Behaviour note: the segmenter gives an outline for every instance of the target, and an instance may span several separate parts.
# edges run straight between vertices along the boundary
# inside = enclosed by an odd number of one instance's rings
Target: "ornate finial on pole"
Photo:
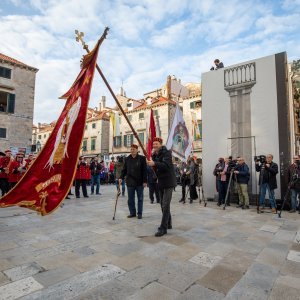
[[[85,49],[88,53],[89,51],[89,50],[88,46],[83,39],[84,35],[84,32],[80,32],[77,30],[75,30],[76,37],[76,41],[79,42],[81,42],[83,47],[83,49]]]

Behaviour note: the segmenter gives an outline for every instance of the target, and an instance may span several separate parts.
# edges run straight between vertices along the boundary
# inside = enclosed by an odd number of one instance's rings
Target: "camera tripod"
[[[202,168],[201,169],[199,164],[198,169],[198,194],[199,206],[201,203],[203,199],[204,205],[205,208],[207,206],[207,202],[205,197],[204,194],[203,183]],[[201,191],[202,199],[200,196],[200,189]]]
[[[291,181],[288,185],[288,188],[285,194],[283,203],[282,204],[279,212],[278,213],[278,217],[281,218],[281,214],[285,204],[288,199],[289,193],[290,195],[291,185],[292,184]]]
[[[230,173],[230,176],[227,189],[224,203],[223,210],[227,209],[226,208],[229,195],[229,194],[231,187],[232,179],[234,176],[234,179],[236,183],[237,188],[239,188],[237,181],[236,175],[235,177],[234,174],[234,169],[232,169]]]

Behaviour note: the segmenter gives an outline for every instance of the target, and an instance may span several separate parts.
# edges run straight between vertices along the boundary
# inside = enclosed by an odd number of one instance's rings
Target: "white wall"
[[[205,196],[209,198],[213,198],[216,192],[215,187],[215,178],[212,173],[219,156],[223,157],[231,154],[231,141],[226,139],[231,137],[230,100],[229,94],[224,88],[224,68],[216,71],[212,71],[202,74],[202,96],[203,140],[203,179]],[[251,103],[251,135],[255,136],[256,146],[256,155],[272,153],[274,156],[274,161],[279,164],[279,147],[278,116],[277,97],[276,76],[275,55],[265,57],[251,61],[256,63],[256,84],[252,87],[252,91],[250,95]],[[256,183],[254,179],[256,175],[253,164],[252,177],[253,179],[252,190],[254,194]],[[276,191],[276,197],[280,196],[280,181],[278,175],[277,182],[279,187]],[[252,153],[254,156],[254,142],[252,145]],[[249,62],[244,62],[234,66],[242,65]]]

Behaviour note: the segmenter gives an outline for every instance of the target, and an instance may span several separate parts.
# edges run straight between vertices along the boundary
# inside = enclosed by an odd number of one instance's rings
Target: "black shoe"
[[[244,209],[246,207],[243,205],[242,204],[241,209]]]
[[[138,219],[142,219],[142,215],[138,215]]]
[[[126,217],[128,218],[133,218],[137,216],[135,215],[131,215],[131,214]]]
[[[156,237],[160,237],[168,233],[166,232],[168,231],[161,229],[159,229],[155,234]]]
[[[228,204],[225,205],[227,206],[231,206],[229,202]]]
[[[220,203],[216,203],[218,204],[216,205],[220,207],[222,205]]]
[[[75,195],[73,193],[69,193],[68,195]]]
[[[193,202],[193,200],[190,200],[189,203],[192,204]]]
[[[244,209],[249,209],[249,207],[250,206],[246,205],[245,204]]]
[[[242,205],[237,205],[236,208],[242,208],[244,206]]]
[[[76,196],[76,198],[80,198],[80,196]]]
[[[89,196],[87,195],[85,195],[84,198],[89,198]]]
[[[160,201],[155,202],[158,204],[160,204]]]
[[[151,201],[151,204],[155,203],[153,202],[155,201]]]
[[[184,202],[184,199],[180,199],[179,202]]]
[[[295,209],[291,209],[289,212],[289,213],[293,213],[297,211]]]
[[[95,194],[93,193],[95,192],[91,192],[91,195]]]
[[[96,193],[96,195],[101,195],[101,193]]]
[[[172,225],[168,225],[168,229],[172,229]]]
[[[71,199],[68,195],[65,199]]]

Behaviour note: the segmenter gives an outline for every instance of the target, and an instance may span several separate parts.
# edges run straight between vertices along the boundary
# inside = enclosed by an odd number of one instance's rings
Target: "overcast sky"
[[[57,119],[63,106],[63,100],[58,99],[70,86],[79,72],[79,62],[84,52],[80,45],[75,41],[74,29],[85,32],[85,39],[91,49],[106,26],[110,27],[109,33],[100,50],[98,62],[116,94],[122,83],[128,97],[140,99],[144,93],[159,88],[170,74],[182,79],[183,83],[201,81],[201,73],[209,70],[215,58],[220,58],[226,66],[259,57],[273,54],[278,52],[287,51],[289,61],[300,58],[300,0],[265,1],[231,0],[116,0],[0,0],[0,52],[37,68],[34,122],[49,122]],[[102,94],[108,97],[108,105],[114,106],[113,100],[96,72],[89,107],[96,107]]]

